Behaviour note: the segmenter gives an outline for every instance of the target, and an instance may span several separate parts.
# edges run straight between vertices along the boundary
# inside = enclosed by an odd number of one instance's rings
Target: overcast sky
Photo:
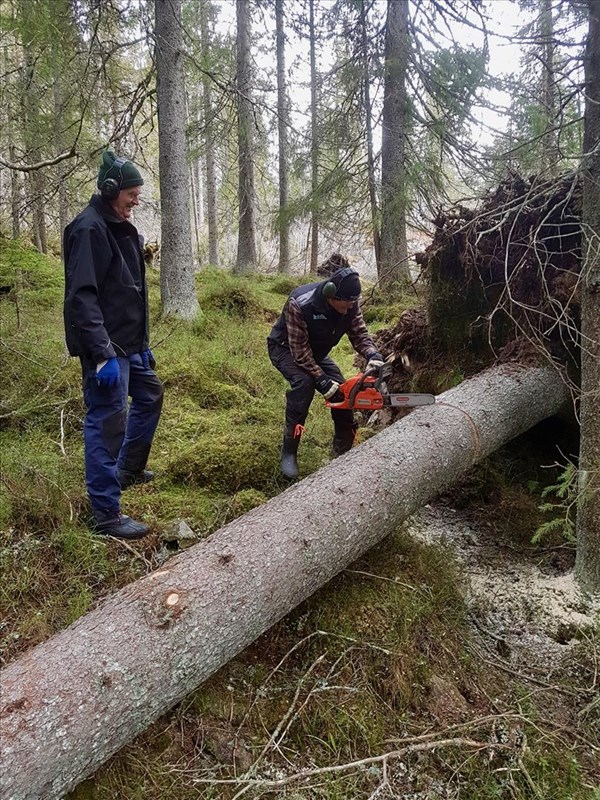
[[[524,14],[513,0],[488,0],[484,7],[488,19],[490,58],[488,69],[491,75],[495,76],[518,69],[521,52],[520,46],[510,41],[517,31],[532,16]],[[310,100],[308,85],[308,45],[305,39],[301,42],[288,30],[286,61],[293,82],[292,101],[295,108],[294,118],[298,127],[307,125]],[[258,69],[274,69],[275,60],[274,43],[274,21],[272,16],[256,13],[253,22],[255,36],[264,35],[263,43],[273,43],[271,52],[263,53],[253,52]],[[482,124],[476,136],[481,144],[492,141],[494,130],[504,131],[506,127],[506,114],[481,107],[473,111]],[[216,4],[220,7],[217,26],[217,31],[235,36],[235,0],[221,0]],[[454,23],[453,34],[461,44],[482,46],[483,36],[471,27]],[[486,95],[492,104],[501,108],[508,106],[511,97],[505,92],[493,91]],[[331,63],[328,51],[323,48],[320,54],[321,69],[326,69]],[[294,0],[286,0],[286,14],[305,5]],[[375,0],[381,19],[385,18],[386,0]],[[322,8],[333,5],[334,0],[317,0],[317,7]],[[438,38],[440,46],[448,46],[451,40]],[[276,108],[275,85],[271,102]]]

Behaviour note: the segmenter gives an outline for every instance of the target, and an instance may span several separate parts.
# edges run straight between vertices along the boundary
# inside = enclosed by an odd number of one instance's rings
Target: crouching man
[[[331,402],[340,402],[344,399],[339,387],[344,378],[338,366],[329,356],[329,351],[347,334],[355,350],[366,359],[370,368],[383,366],[383,360],[368,332],[359,305],[361,286],[357,270],[349,266],[338,270],[325,280],[300,286],[291,293],[267,340],[270,360],[291,385],[286,394],[286,413],[281,458],[281,472],[288,478],[298,477],[297,453],[303,426],[316,390]],[[352,410],[331,408],[334,427],[332,453],[334,457],[347,452],[352,446],[356,430]]]

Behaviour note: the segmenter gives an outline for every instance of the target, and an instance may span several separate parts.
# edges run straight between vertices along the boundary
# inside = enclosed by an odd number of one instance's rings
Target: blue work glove
[[[106,388],[116,387],[118,385],[120,377],[120,369],[117,357],[113,357],[104,362],[100,362],[96,368],[96,379],[99,387]]]
[[[344,394],[340,390],[340,384],[324,375],[315,381],[315,388],[323,395],[326,400],[330,400],[331,403],[343,402],[344,398]]]
[[[148,348],[140,353],[142,360],[143,365],[145,369],[154,369],[156,365],[156,361],[153,354],[152,350]]]

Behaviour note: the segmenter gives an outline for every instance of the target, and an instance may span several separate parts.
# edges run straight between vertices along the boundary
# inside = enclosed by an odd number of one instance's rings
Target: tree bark
[[[528,368],[506,365],[489,370],[439,396],[437,405],[419,409],[288,490],[226,526],[152,573],[105,600],[98,608],[5,668],[0,674],[2,689],[0,787],[11,800],[48,800],[59,797],[95,771],[108,758],[294,608],[482,458],[543,419],[558,412],[569,397],[560,375],[548,367]]]
[[[373,139],[373,127],[370,91],[371,78],[369,66],[369,49],[367,31],[367,10],[365,4],[365,0],[361,0],[360,17],[362,46],[363,82],[367,154],[368,175],[369,195],[373,233],[373,242],[377,274],[380,275],[381,267],[380,224],[376,187],[376,178]]]
[[[196,185],[196,179],[198,175],[198,162],[196,158],[190,158],[187,163],[188,177],[188,186],[190,202],[190,224],[193,241],[195,245],[195,254],[199,264],[200,262],[200,229],[198,205],[201,201],[201,185],[199,181]],[[185,98],[185,112],[186,120],[190,119],[190,101],[186,89]],[[191,91],[192,99],[194,94],[194,90]],[[197,117],[194,122],[197,123]]]
[[[65,162],[61,161],[56,167],[56,178],[58,189],[58,212],[60,247],[61,247],[61,258],[64,258],[63,247],[63,238],[62,234],[70,219],[69,204],[69,195],[67,187]],[[57,154],[64,150],[63,134],[64,124],[64,105],[62,79],[62,75],[57,75],[54,80],[53,84],[54,104],[54,141]]]
[[[276,0],[275,4],[276,24],[277,82],[278,132],[279,199],[279,257],[278,270],[282,273],[290,273],[289,233],[288,200],[288,179],[289,163],[288,144],[289,110],[285,69],[285,23],[284,0]]]
[[[32,161],[41,161],[41,151],[39,145],[39,140],[41,136],[40,101],[40,92],[36,82],[35,67],[35,55],[30,41],[23,40],[23,67],[25,79],[22,100],[24,127],[25,132],[24,136],[27,152]],[[35,247],[42,253],[48,253],[47,240],[45,199],[45,177],[42,169],[31,172],[27,177],[30,191],[30,206],[32,210],[32,237]],[[22,18],[27,19],[28,9],[26,4],[22,0],[19,7]]]
[[[319,139],[317,119],[318,109],[318,78],[316,62],[316,40],[314,10],[314,0],[309,1],[309,26],[311,90],[311,215],[310,238],[311,242],[310,261],[310,272],[316,274],[318,265],[319,237],[319,207],[320,203],[319,196]]]
[[[8,160],[14,164],[17,160],[17,149],[15,145],[15,132],[14,119],[15,113],[14,102],[15,84],[14,79],[6,78],[5,84],[5,101],[4,108],[5,116],[3,120],[5,139],[8,150]],[[18,170],[10,169],[10,201],[12,228],[12,238],[17,239],[20,235],[20,182]],[[17,48],[9,48],[6,42],[2,51],[3,56],[2,67],[5,76],[18,69],[17,54]]]
[[[542,102],[544,111],[545,129],[542,141],[542,165],[549,176],[557,177],[559,171],[560,154],[558,143],[556,96],[556,79],[554,65],[554,54],[555,48],[554,35],[553,0],[542,0],[540,8],[540,29],[543,51],[543,79]]]
[[[155,24],[160,187],[161,207],[161,297],[163,313],[192,321],[199,309],[195,286],[195,274],[190,224],[188,174],[186,155],[185,128],[186,121],[183,58],[183,30],[181,20],[181,0],[155,0]]]
[[[579,463],[579,490],[577,512],[577,546],[576,571],[582,587],[593,593],[600,593],[600,0],[588,0],[589,28],[585,62],[585,117],[583,175],[583,210],[582,217],[584,266],[581,299],[581,367],[582,377],[580,419],[581,429]]]
[[[250,0],[236,0],[237,20],[237,71],[236,76],[238,111],[238,148],[239,178],[238,196],[239,214],[238,246],[235,270],[236,274],[247,274],[255,271],[257,263],[255,235],[255,211],[253,114],[251,94],[250,35]]]
[[[11,170],[11,208],[12,230],[12,237],[15,239],[19,238],[21,232],[20,223],[20,184],[19,175],[16,170]],[[12,160],[16,158],[16,148],[12,143],[9,147],[9,156]],[[12,141],[12,134],[9,139]]]
[[[193,230],[193,239],[195,246],[195,253],[200,254],[200,236],[199,217],[197,205],[199,198],[200,187],[196,187],[197,167],[197,162],[190,162],[188,166],[189,174],[189,190],[191,202],[190,223]]]
[[[406,233],[406,183],[404,157],[409,108],[406,86],[406,74],[408,66],[409,43],[408,28],[408,0],[388,0],[385,34],[385,63],[382,144],[381,202],[382,206],[381,221],[380,260],[378,277],[382,286],[410,282]]]
[[[209,264],[219,266],[218,241],[216,164],[211,84],[211,79],[206,70],[202,73],[203,95],[204,133],[206,166],[206,198],[208,229]],[[200,8],[201,42],[202,52],[205,63],[209,63],[210,58],[211,38],[208,15],[208,1],[204,0]]]

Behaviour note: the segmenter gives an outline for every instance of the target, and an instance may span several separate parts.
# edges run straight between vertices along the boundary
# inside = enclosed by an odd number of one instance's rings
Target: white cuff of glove
[[[329,399],[330,398],[339,390],[340,384],[336,382],[333,382],[331,386],[325,394],[323,395],[325,399]]]
[[[383,360],[377,359],[370,359],[367,363],[367,368],[371,367],[375,368],[383,366],[385,362]]]

